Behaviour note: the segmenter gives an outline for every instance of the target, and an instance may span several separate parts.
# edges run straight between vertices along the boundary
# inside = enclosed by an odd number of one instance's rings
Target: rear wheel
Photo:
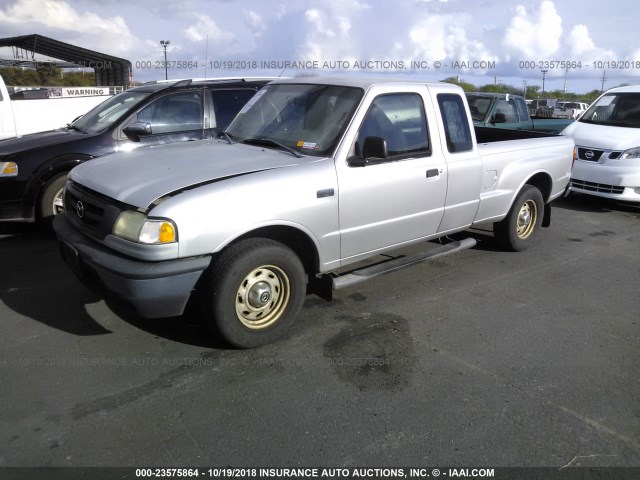
[[[209,327],[215,332],[220,334],[232,345],[242,348],[251,348],[273,342],[289,331],[302,307],[306,291],[306,276],[302,263],[293,251],[281,243],[268,239],[255,238],[242,241],[229,247],[222,252],[209,271],[201,293],[202,311]]]
[[[544,201],[541,192],[537,187],[530,185],[525,185],[516,198],[507,216],[501,221],[494,224],[494,236],[505,249],[513,251],[520,251],[528,248],[539,229],[542,222],[544,207]]]
[[[67,173],[56,176],[48,181],[43,188],[39,203],[38,214],[41,221],[50,223],[55,216],[58,215],[64,211],[64,189],[67,179]]]

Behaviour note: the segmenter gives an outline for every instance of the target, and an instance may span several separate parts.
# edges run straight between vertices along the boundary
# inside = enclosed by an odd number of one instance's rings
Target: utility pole
[[[523,80],[523,97],[526,101],[527,85],[527,81],[525,80]]]
[[[564,80],[563,91],[564,95],[566,95],[567,87],[566,88],[567,82],[567,76],[569,68],[567,67],[565,70]]]
[[[170,40],[161,40],[160,43],[162,45],[164,53],[165,73],[165,80],[168,80],[167,60],[167,46],[171,43]]]
[[[548,70],[547,69],[543,69],[541,70],[542,76],[542,97],[544,97],[545,89],[545,81],[546,75],[548,72]]]
[[[606,78],[606,70],[603,70],[603,74],[601,78],[602,83],[601,84],[601,93],[605,92],[604,91],[604,85]]]

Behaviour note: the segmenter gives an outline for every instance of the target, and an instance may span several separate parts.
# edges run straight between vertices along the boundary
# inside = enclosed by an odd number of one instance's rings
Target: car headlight
[[[16,163],[14,162],[0,162],[0,177],[4,177],[17,176],[18,174],[18,167]]]
[[[620,155],[619,159],[621,159],[640,158],[640,147],[635,147],[625,151]]]
[[[115,236],[138,243],[147,244],[162,244],[177,242],[177,229],[175,225],[172,221],[165,219],[150,219],[145,215],[139,212],[133,211],[123,211],[118,217],[114,225],[112,232]]]

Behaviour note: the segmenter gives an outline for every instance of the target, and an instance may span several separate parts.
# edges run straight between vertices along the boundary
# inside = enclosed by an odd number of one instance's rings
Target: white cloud
[[[564,42],[568,51],[570,52],[570,58],[578,60],[606,60],[615,58],[615,53],[611,50],[603,49],[597,47],[591,37],[587,25],[580,24],[573,27],[570,33],[566,38]]]
[[[186,37],[193,42],[201,42],[207,39],[214,44],[223,44],[232,42],[235,38],[234,34],[228,31],[221,29],[212,18],[207,15],[193,15],[197,18],[196,22],[184,30]]]
[[[428,62],[443,61],[447,64],[452,61],[470,62],[489,61],[494,61],[498,59],[482,41],[468,37],[467,30],[472,19],[464,15],[448,15],[426,15],[416,20],[409,32],[409,37],[412,48],[410,54],[411,60],[424,60]]]
[[[266,29],[266,25],[261,15],[253,10],[245,10],[244,13],[245,22],[254,33],[255,36],[257,37],[261,36],[262,32]]]
[[[543,0],[536,14],[530,15],[522,4],[516,7],[516,12],[505,32],[503,44],[516,60],[545,60],[552,59],[559,50],[562,36],[562,19],[558,13],[553,2],[549,0]]]
[[[62,33],[65,37],[65,41],[113,55],[120,56],[130,53],[132,48],[137,44],[138,40],[130,31],[124,18],[118,15],[104,18],[90,12],[79,13],[66,2],[55,0],[19,0],[0,11],[0,25],[4,31],[12,27],[26,34],[35,32],[56,38]]]
[[[360,16],[371,7],[356,0],[329,0],[320,6],[307,9],[303,14],[308,27],[306,37],[298,51],[299,57],[307,59],[320,60],[353,60],[360,52],[359,41],[363,39],[359,32],[352,31],[353,20],[356,16],[362,22]]]

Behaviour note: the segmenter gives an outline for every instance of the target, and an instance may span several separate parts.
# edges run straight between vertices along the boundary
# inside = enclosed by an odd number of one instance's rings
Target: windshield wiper
[[[276,141],[269,138],[259,137],[261,138],[251,138],[243,140],[243,143],[247,144],[260,145],[269,145],[278,147],[290,153],[298,158],[302,158],[304,156],[294,149],[288,146]]]
[[[233,140],[232,136],[225,131],[223,130],[222,130],[217,134],[216,138],[218,138],[219,139],[224,137],[227,141],[229,144],[233,144],[237,142]]]
[[[66,126],[67,129],[69,130],[73,129],[81,132],[82,133],[86,133],[86,132],[75,125],[68,123]]]

